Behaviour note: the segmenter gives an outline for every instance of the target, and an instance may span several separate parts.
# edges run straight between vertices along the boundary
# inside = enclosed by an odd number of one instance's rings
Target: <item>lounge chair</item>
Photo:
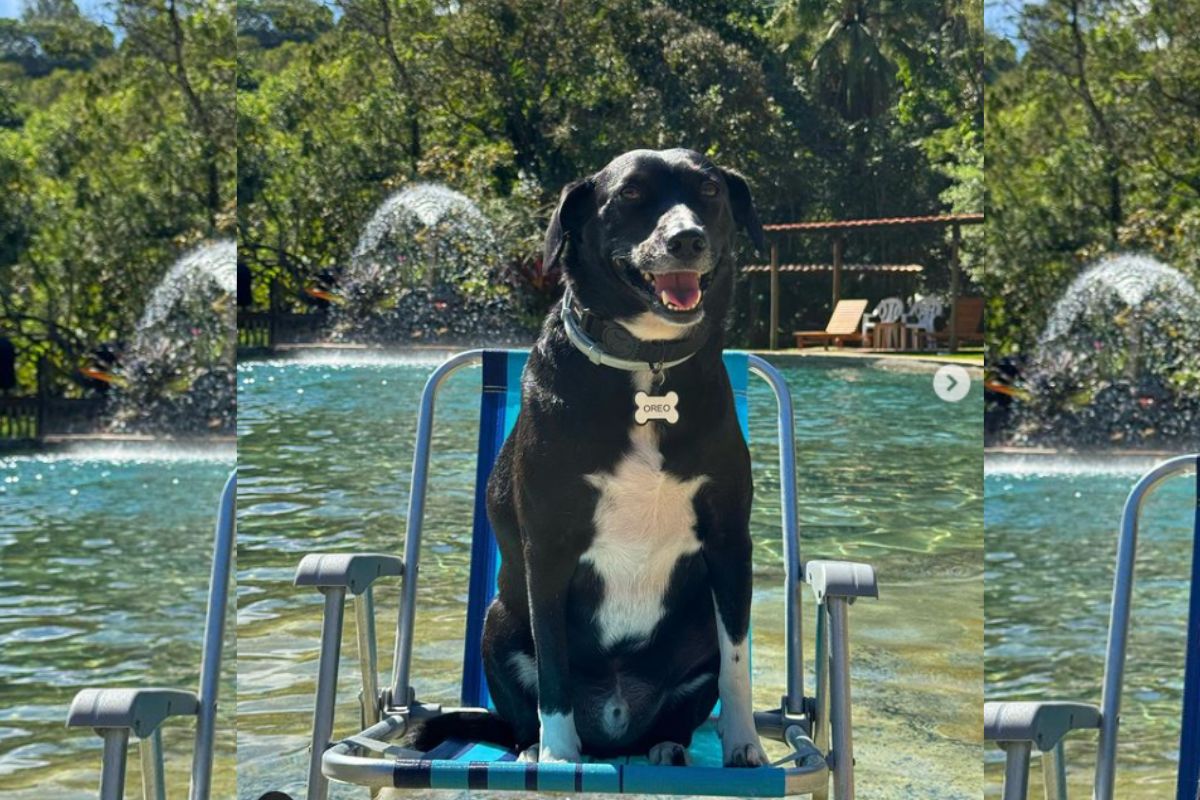
[[[189,795],[190,800],[208,800],[211,785],[216,713],[225,624],[236,532],[235,521],[236,473],[232,473],[222,491],[216,525],[204,635],[199,688],[197,693],[174,688],[124,687],[88,688],[77,693],[68,711],[67,726],[92,728],[104,741],[99,800],[120,800],[124,795],[127,751],[131,732],[139,739],[143,795],[146,800],[162,800],[165,796],[163,752],[161,726],[169,717],[190,716],[197,718]]]
[[[717,795],[739,797],[808,794],[827,799],[832,779],[835,800],[853,800],[854,770],[849,683],[848,606],[856,598],[878,596],[874,572],[867,564],[801,559],[797,526],[793,413],[789,390],[777,370],[757,356],[726,352],[725,361],[743,434],[748,435],[748,375],[760,375],[775,393],[778,415],[785,596],[786,691],[779,707],[755,713],[759,735],[785,743],[791,752],[774,765],[753,769],[724,768],[712,720],[697,731],[690,749],[695,766],[656,766],[643,758],[585,759],[586,763],[522,763],[516,752],[480,741],[447,740],[424,752],[398,744],[411,723],[455,710],[419,700],[410,681],[419,557],[436,393],[445,378],[463,367],[482,363],[479,443],[460,699],[462,707],[486,714],[491,705],[480,649],[484,615],[494,593],[500,556],[484,508],[487,479],[501,444],[512,428],[520,406],[520,378],[527,355],[524,351],[472,351],[453,356],[429,377],[420,403],[403,559],[383,554],[309,554],[301,560],[294,583],[322,591],[324,606],[307,795],[308,800],[327,800],[330,780],[377,788],[603,793]],[[367,728],[338,742],[332,740],[345,600],[353,595],[362,687],[360,711]],[[378,683],[372,583],[386,576],[401,576],[401,602],[391,683],[383,688]],[[805,695],[800,599],[806,583],[816,599],[815,695]]]
[[[1164,461],[1141,478],[1133,487],[1124,508],[1118,545],[1103,683],[1101,706],[1062,701],[986,702],[984,710],[984,740],[997,743],[1006,753],[1003,800],[1026,800],[1032,749],[1040,750],[1046,797],[1055,800],[1066,798],[1066,770],[1063,741],[1072,730],[1100,730],[1092,795],[1095,800],[1113,800],[1118,736],[1140,514],[1144,499],[1164,480],[1198,468],[1200,456],[1193,454]],[[1193,543],[1193,557],[1180,744],[1175,800],[1194,800],[1200,790],[1200,510],[1198,506]],[[1045,598],[1050,603],[1062,598]]]
[[[825,329],[821,331],[798,331],[794,333],[797,348],[804,348],[808,343],[828,345],[832,343],[836,348],[852,342],[862,345],[866,339],[860,326],[869,301],[862,299],[843,299],[838,302]]]
[[[984,301],[982,297],[967,296],[959,298],[956,303],[957,315],[953,318],[959,344],[983,344],[984,340],[983,324],[984,312]],[[938,344],[948,344],[950,339],[950,329],[948,328],[932,334],[933,340]]]

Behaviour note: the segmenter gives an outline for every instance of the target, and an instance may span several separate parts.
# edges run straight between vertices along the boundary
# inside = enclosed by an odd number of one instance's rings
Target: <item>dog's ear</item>
[[[594,210],[594,181],[590,178],[568,184],[563,190],[546,232],[543,255],[543,268],[549,270],[559,263],[567,241],[573,235],[578,235],[587,219],[590,210]]]
[[[766,245],[764,232],[755,207],[747,181],[742,175],[731,169],[719,168],[729,192],[730,204],[735,222],[744,228],[750,237],[756,249],[760,254],[766,252]]]

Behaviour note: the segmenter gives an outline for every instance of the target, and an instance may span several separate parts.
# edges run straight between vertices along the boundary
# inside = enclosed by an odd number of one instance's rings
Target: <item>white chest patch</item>
[[[631,448],[611,473],[595,473],[585,477],[601,493],[594,513],[595,539],[580,559],[594,568],[603,581],[603,599],[595,615],[604,647],[611,646],[625,638],[648,638],[664,613],[663,601],[676,561],[701,549],[695,533],[696,517],[692,500],[707,478],[702,476],[682,481],[664,471],[654,426],[636,426],[630,432]]]

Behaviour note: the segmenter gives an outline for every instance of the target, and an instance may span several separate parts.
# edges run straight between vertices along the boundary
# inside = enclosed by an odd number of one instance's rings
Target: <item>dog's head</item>
[[[661,151],[637,150],[620,155],[595,175],[565,187],[546,234],[544,260],[548,267],[561,260],[565,274],[581,304],[600,316],[617,320],[641,340],[677,339],[689,334],[701,322],[713,323],[724,317],[730,303],[734,271],[733,249],[738,227],[744,228],[760,251],[764,247],[763,232],[745,179],[735,172],[718,167],[695,151],[677,149]]]

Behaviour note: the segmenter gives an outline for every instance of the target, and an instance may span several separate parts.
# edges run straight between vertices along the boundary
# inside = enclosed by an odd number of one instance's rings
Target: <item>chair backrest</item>
[[[1200,456],[1197,456],[1196,473],[1196,509],[1194,526],[1193,547],[1183,703],[1181,718],[1180,763],[1177,792],[1178,800],[1189,800],[1193,795],[1200,800]]]
[[[845,299],[838,302],[831,316],[825,332],[831,335],[849,335],[858,331],[859,325],[868,305],[868,301],[864,299]]]
[[[959,297],[956,303],[956,333],[960,336],[967,336],[979,333],[984,313],[984,299],[980,297]]]
[[[944,302],[940,296],[934,295],[928,295],[920,298],[912,304],[909,313],[915,322],[922,330],[933,331],[936,318],[943,312]]]
[[[520,409],[521,376],[528,355],[526,351],[497,350],[484,352],[480,417],[480,428],[477,458],[466,632],[464,648],[461,700],[464,706],[493,707],[484,672],[481,648],[484,618],[495,593],[501,557],[486,511],[486,485],[501,446],[513,428]],[[734,395],[736,412],[743,435],[749,441],[747,392],[749,373],[747,353],[726,352],[724,362]]]
[[[872,313],[873,316],[878,318],[878,322],[888,324],[898,322],[903,315],[904,311],[904,303],[902,299],[898,297],[889,297],[880,301]]]

